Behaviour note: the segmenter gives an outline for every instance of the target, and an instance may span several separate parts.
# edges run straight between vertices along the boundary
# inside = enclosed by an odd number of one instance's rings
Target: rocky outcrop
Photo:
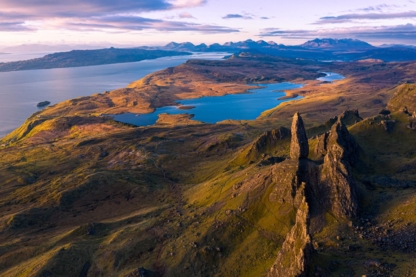
[[[354,124],[363,120],[360,116],[359,113],[359,111],[355,109],[356,110],[347,110],[342,113],[338,118],[346,125],[349,126]]]
[[[396,121],[394,120],[383,120],[382,119],[381,124],[384,128],[385,131],[389,133],[391,133],[394,129],[394,128]]]
[[[290,136],[290,132],[287,128],[281,127],[280,128],[265,132],[264,134],[257,138],[258,139],[254,142],[254,146],[257,151],[261,151],[267,148],[271,147],[275,147],[279,141]]]
[[[356,215],[358,207],[358,202],[356,192],[356,183],[352,173],[352,166],[358,161],[358,152],[359,148],[354,139],[349,133],[343,122],[339,119],[332,128],[328,137],[327,148],[327,153],[320,171],[321,171],[320,181],[318,187],[320,198],[324,207],[332,211],[332,213],[338,217],[352,217]]]
[[[235,162],[238,164],[242,164],[256,161],[267,156],[273,155],[275,150],[278,145],[282,143],[282,141],[290,136],[290,130],[281,126],[280,128],[271,130],[264,133],[256,139],[253,143],[249,145],[245,151],[236,158]]]
[[[298,112],[294,115],[291,128],[291,135],[290,156],[293,160],[307,158],[309,153],[308,138],[307,140],[306,132],[302,118]]]
[[[310,258],[313,248],[312,249],[311,238],[309,232],[309,206],[306,200],[305,193],[305,183],[302,184],[297,193],[296,198],[300,201],[296,216],[296,222],[287,236],[273,266],[271,268],[267,275],[269,277],[296,277],[307,276],[308,266]]]
[[[311,160],[305,159],[293,159],[285,161],[276,166],[274,173],[274,181],[276,185],[269,196],[269,200],[273,202],[289,203],[296,206],[295,201],[296,193],[302,182],[306,182],[306,190],[312,201],[310,205],[313,214],[322,214],[329,211],[337,217],[346,218],[354,217],[357,213],[358,203],[356,192],[356,183],[353,176],[352,167],[358,160],[359,147],[353,137],[349,133],[340,116],[333,125],[330,131],[318,137],[318,143],[314,151],[323,157],[323,164],[319,165]],[[292,140],[291,148],[299,152],[300,147],[297,139]],[[295,115],[293,126],[299,126],[299,119]]]
[[[317,139],[317,143],[315,146],[314,152],[318,157],[322,157],[326,155],[327,153],[327,144],[328,140],[329,132],[327,132],[323,134],[318,136]]]
[[[388,103],[387,108],[393,112],[399,111],[403,111],[409,115],[416,111],[416,84],[404,84],[399,86],[398,86],[393,96]]]
[[[271,202],[278,202],[293,205],[297,210],[296,222],[287,236],[274,264],[268,273],[268,277],[287,276],[307,276],[308,272],[307,268],[312,250],[309,229],[316,230],[321,229],[327,212],[338,218],[352,218],[357,215],[358,203],[355,180],[353,176],[352,167],[359,159],[359,146],[350,134],[340,115],[329,131],[318,138],[318,144],[314,151],[323,156],[322,166],[307,158],[307,146],[301,143],[306,136],[301,118],[297,112],[294,117],[292,127],[291,158],[275,166],[274,171],[274,180],[275,186],[269,196]]]

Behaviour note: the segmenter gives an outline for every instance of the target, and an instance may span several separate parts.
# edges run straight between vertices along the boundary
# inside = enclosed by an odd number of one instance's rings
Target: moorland
[[[324,62],[313,59],[282,57],[256,51],[239,52],[222,61],[191,60],[179,66],[156,72],[121,89],[58,103],[34,114],[20,127],[3,138],[0,143],[0,274],[7,276],[363,276],[414,276],[416,241],[416,144],[416,106],[416,61],[361,60],[346,62]],[[161,115],[157,124],[147,127],[139,127],[117,122],[103,114],[152,112],[155,108],[175,104],[175,100],[246,92],[254,84],[284,82],[304,83],[303,87],[291,92],[304,98],[284,103],[265,112],[256,120],[246,121],[225,120],[214,125],[192,120],[192,110],[186,115]],[[345,75],[345,80],[329,83],[316,80],[325,70]]]

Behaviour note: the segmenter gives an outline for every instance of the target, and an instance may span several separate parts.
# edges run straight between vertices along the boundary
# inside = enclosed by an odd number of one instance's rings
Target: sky
[[[347,0],[308,0],[257,0],[253,1],[243,0],[73,0],[69,1],[51,0],[0,0],[0,46],[8,46],[24,44],[75,45],[101,45],[105,46],[116,45],[136,46],[147,45],[163,45],[171,41],[180,42],[189,41],[196,44],[247,40],[245,39],[272,41],[289,45],[296,45],[315,38],[353,38],[363,40],[375,45],[386,44],[409,44],[416,45],[416,0]]]

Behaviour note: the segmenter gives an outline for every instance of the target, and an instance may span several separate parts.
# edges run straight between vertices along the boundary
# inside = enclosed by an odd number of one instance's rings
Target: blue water
[[[178,103],[187,106],[195,106],[190,110],[183,110],[179,109],[175,106],[169,106],[156,109],[154,113],[138,115],[129,113],[112,116],[117,121],[133,124],[139,126],[146,126],[155,124],[159,114],[165,113],[172,114],[194,114],[193,119],[208,123],[216,123],[227,119],[240,120],[252,120],[258,117],[264,111],[275,107],[283,102],[289,101],[294,99],[277,100],[279,98],[286,95],[285,91],[302,87],[302,84],[286,83],[268,84],[262,85],[262,88],[250,90],[246,93],[242,94],[233,94],[222,96],[204,97],[195,99],[179,100]],[[296,99],[302,98],[298,96]]]
[[[346,78],[342,75],[332,72],[321,72],[326,74],[326,76],[318,78],[317,80],[321,81],[332,82],[345,79]]]
[[[188,110],[178,109],[178,106],[168,106],[156,109],[155,112],[148,114],[134,114],[130,113],[115,115],[110,115],[117,121],[132,124],[138,126],[148,126],[156,123],[159,114],[167,113],[168,114],[194,114],[193,119],[207,123],[215,123],[229,119],[236,120],[253,120],[260,116],[262,112],[275,107],[283,102],[290,101],[303,98],[299,97],[288,99],[279,100],[277,99],[287,94],[283,91],[300,88],[304,85],[285,82],[286,83],[266,84],[262,85],[262,88],[250,90],[246,93],[242,94],[236,94],[221,96],[206,97],[175,101],[179,104],[185,106],[191,106],[196,108]],[[344,76],[333,72],[322,72],[327,75],[317,80],[331,82],[344,79]]]
[[[190,59],[196,58],[201,59],[221,59],[230,53],[200,53],[189,56],[184,56],[168,57],[131,63],[116,64],[82,67],[38,70],[20,71],[0,73],[0,137],[5,135],[21,125],[30,115],[39,110],[36,106],[38,102],[47,100],[54,104],[66,100],[78,97],[91,95],[98,92],[102,92],[124,87],[130,83],[143,77],[153,72],[181,64]]]

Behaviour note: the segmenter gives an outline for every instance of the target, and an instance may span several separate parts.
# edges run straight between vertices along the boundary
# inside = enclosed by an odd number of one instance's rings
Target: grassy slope
[[[313,104],[311,97],[295,103],[295,107],[285,110],[276,110],[271,117],[249,122],[226,122],[222,124],[168,127],[134,128],[107,120],[93,117],[55,117],[28,129],[31,121],[3,141],[11,144],[0,149],[0,242],[0,273],[9,276],[40,276],[48,270],[57,276],[68,276],[69,272],[80,272],[90,262],[89,276],[124,276],[141,266],[167,276],[263,276],[273,262],[286,234],[294,222],[295,211],[290,205],[270,202],[268,197],[273,187],[272,177],[275,166],[259,167],[244,160],[245,154],[252,141],[264,131],[290,124],[289,112]],[[397,264],[393,274],[404,276],[413,270],[414,257],[405,251],[379,246],[348,227],[348,222],[341,222],[328,215],[326,227],[313,237],[318,250],[314,257],[314,265],[332,269],[328,276],[343,274],[369,274],[363,263],[366,259],[377,258],[384,262]],[[385,132],[379,118],[367,119],[349,128],[363,149],[362,162],[356,172],[358,178],[377,175],[388,174],[395,178],[414,180],[415,147],[413,142],[415,133],[405,127],[406,118],[398,112],[392,116],[398,121],[392,134]],[[374,226],[390,226],[390,237],[416,221],[412,213],[415,188],[401,189],[373,184],[372,191],[360,182],[360,191],[364,217],[370,218]],[[358,103],[345,96],[342,106],[365,108],[372,98],[388,97],[395,92],[387,89]],[[304,119],[308,125],[321,124],[339,110],[322,110],[319,116],[306,112]],[[322,91],[304,93],[327,93],[328,97],[341,86],[353,86],[353,80],[349,80],[330,86]],[[267,151],[282,156],[288,155],[288,141],[283,141],[276,149]],[[370,89],[371,83],[358,84],[364,89]],[[86,235],[93,222],[94,235]],[[351,251],[348,247],[357,245],[358,249]]]

